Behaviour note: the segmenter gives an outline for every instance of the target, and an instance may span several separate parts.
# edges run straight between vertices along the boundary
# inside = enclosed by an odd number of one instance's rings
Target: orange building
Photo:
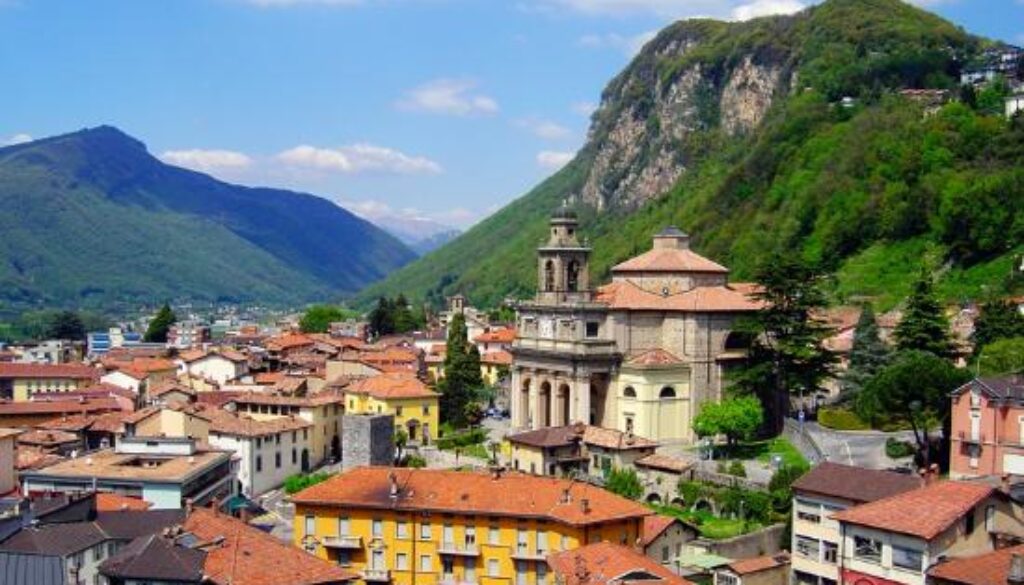
[[[952,392],[952,413],[950,469],[950,477],[957,478],[1009,474],[1019,475],[1024,474],[1024,376],[1018,375],[975,379]]]

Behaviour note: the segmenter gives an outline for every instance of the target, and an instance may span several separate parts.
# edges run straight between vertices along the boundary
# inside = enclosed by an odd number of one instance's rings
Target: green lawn
[[[772,455],[777,454],[781,456],[784,465],[789,466],[809,467],[809,463],[799,450],[783,437],[778,437],[769,440],[745,442],[733,447],[724,448],[719,458],[750,460],[756,460],[766,463],[770,463]]]
[[[739,519],[721,518],[713,515],[709,512],[684,510],[678,507],[669,505],[650,505],[656,512],[663,515],[679,518],[696,526],[703,537],[716,540],[727,539],[758,530],[763,527],[758,523]]]

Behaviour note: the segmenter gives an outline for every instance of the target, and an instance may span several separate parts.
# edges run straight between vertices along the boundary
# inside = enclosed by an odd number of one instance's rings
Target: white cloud
[[[278,161],[288,166],[349,174],[355,174],[363,172],[373,172],[395,174],[437,174],[442,172],[442,167],[436,162],[425,157],[411,156],[394,149],[363,143],[335,148],[321,148],[308,145],[301,145],[284,151],[275,156]]]
[[[615,33],[597,34],[590,34],[582,36],[578,40],[578,44],[583,47],[592,48],[612,48],[621,51],[629,57],[636,55],[644,46],[656,36],[657,31],[646,31],[630,36],[626,36]]]
[[[10,146],[29,142],[33,140],[32,136],[26,133],[17,133],[6,138],[0,138],[0,146]]]
[[[569,163],[574,157],[576,153],[570,152],[542,151],[537,154],[536,158],[537,164],[543,168],[551,170],[557,170]]]
[[[205,149],[188,149],[186,150],[169,150],[162,153],[159,157],[167,163],[204,172],[239,170],[250,167],[253,161],[249,156],[243,153],[229,150]]]
[[[731,15],[733,19],[742,21],[765,16],[780,14],[792,14],[798,12],[806,7],[803,3],[797,0],[756,0],[746,4],[739,5],[732,10]]]
[[[442,78],[430,81],[410,90],[396,104],[398,108],[404,110],[463,116],[478,114],[492,114],[500,110],[497,101],[489,96],[473,91],[477,85],[473,80],[463,79]]]
[[[583,101],[574,103],[570,106],[571,111],[577,115],[589,118],[598,108],[598,105],[592,102]]]
[[[572,135],[572,131],[568,128],[550,120],[539,119],[535,118],[524,118],[516,121],[516,125],[521,128],[525,129],[537,137],[547,140],[560,140],[568,138]]]

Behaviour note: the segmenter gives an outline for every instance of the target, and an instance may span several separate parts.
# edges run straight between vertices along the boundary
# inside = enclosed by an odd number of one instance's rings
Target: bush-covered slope
[[[48,304],[107,306],[120,302],[157,301],[170,298],[213,300],[253,300],[274,303],[292,303],[360,288],[413,258],[413,254],[393,237],[326,200],[309,195],[273,189],[254,189],[227,184],[202,174],[166,165],[150,155],[142,144],[113,128],[102,127],[0,149],[0,270],[0,299],[19,305]]]
[[[1006,277],[1014,250],[1024,238],[1023,128],[984,106],[999,103],[997,94],[976,100],[980,107],[954,103],[929,116],[923,106],[899,95],[901,88],[946,88],[956,98],[958,69],[989,44],[926,12],[895,0],[831,0],[793,16],[766,18],[743,23],[684,21],[668,27],[606,88],[587,143],[569,166],[449,245],[399,271],[361,294],[363,298],[397,291],[432,299],[459,289],[484,305],[533,288],[533,249],[544,232],[544,218],[562,199],[576,200],[583,211],[584,229],[594,243],[594,276],[605,279],[609,266],[648,247],[651,235],[671,222],[692,233],[697,249],[733,267],[737,278],[746,278],[765,253],[778,247],[820,262],[838,275],[834,289],[840,299],[867,294],[890,306],[903,294],[913,266],[929,255],[943,271],[942,289],[950,299],[976,294],[984,283],[993,292],[1012,286]],[[843,97],[855,98],[851,108],[840,104]]]

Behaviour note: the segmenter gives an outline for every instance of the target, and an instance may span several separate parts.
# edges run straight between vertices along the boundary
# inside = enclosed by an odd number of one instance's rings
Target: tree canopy
[[[643,494],[643,486],[634,468],[614,468],[609,471],[605,484],[605,488],[613,493],[627,498],[636,500],[641,498]]]
[[[980,352],[977,358],[977,368],[982,376],[993,376],[1013,373],[1024,372],[1024,336],[1015,338],[1001,339],[985,346]]]
[[[919,350],[929,352],[942,358],[951,358],[954,352],[953,344],[950,338],[950,328],[949,323],[934,292],[931,273],[926,267],[922,267],[909,298],[901,320],[896,327],[894,333],[897,348],[901,351]]]
[[[863,308],[854,331],[854,337],[852,347],[850,352],[848,369],[842,375],[842,392],[852,395],[862,390],[867,383],[887,364],[891,356],[891,351],[888,345],[882,341],[874,310],[868,303]]]
[[[378,337],[398,333],[405,333],[413,331],[424,326],[425,322],[425,316],[422,310],[414,311],[404,295],[400,294],[393,299],[386,297],[380,297],[375,308],[369,313],[369,327],[371,335]]]
[[[975,322],[975,328],[972,338],[975,345],[975,351],[976,355],[986,346],[999,340],[1024,337],[1024,317],[1013,303],[1001,300],[995,300],[982,304],[980,312]]]
[[[725,435],[729,444],[734,444],[740,440],[750,439],[754,435],[764,422],[763,408],[759,399],[753,396],[747,396],[728,399],[718,402],[705,402],[702,406],[700,411],[694,418],[692,423],[694,432],[700,437],[709,437],[717,435]]]
[[[455,312],[449,324],[444,365],[444,376],[438,384],[441,395],[441,419],[457,427],[465,426],[475,414],[471,410],[477,393],[484,385],[481,374],[479,350],[468,339],[464,315]]]
[[[306,310],[299,322],[301,331],[305,333],[324,333],[328,331],[331,323],[345,320],[352,317],[353,313],[339,307],[331,305],[313,305]]]
[[[171,327],[178,319],[168,304],[164,304],[153,319],[150,322],[144,337],[145,342],[166,343],[169,331]]]
[[[85,341],[87,334],[86,327],[82,319],[76,312],[70,311],[62,311],[56,315],[50,325],[48,336],[55,339],[77,341]]]

